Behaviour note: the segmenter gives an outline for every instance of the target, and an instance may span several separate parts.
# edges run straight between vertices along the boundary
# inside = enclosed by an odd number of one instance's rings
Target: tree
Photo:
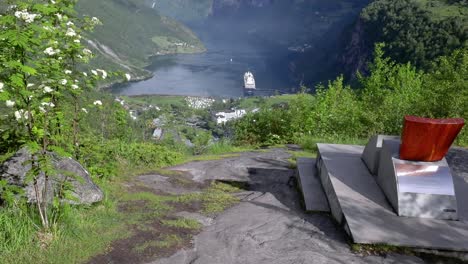
[[[10,4],[0,17],[0,86],[0,101],[8,107],[7,116],[0,116],[2,124],[7,124],[0,134],[3,139],[14,139],[11,145],[27,147],[32,156],[31,163],[32,168],[27,176],[27,180],[34,183],[36,194],[36,204],[43,228],[47,230],[57,219],[49,219],[50,210],[60,210],[60,200],[68,195],[66,191],[56,193],[49,209],[49,202],[44,199],[47,187],[41,192],[38,187],[38,178],[43,175],[47,183],[57,174],[51,164],[51,152],[68,157],[79,157],[79,122],[91,104],[82,100],[82,94],[95,86],[96,81],[107,78],[109,74],[105,70],[98,69],[87,72],[79,72],[79,64],[88,62],[93,53],[82,44],[83,33],[92,29],[101,22],[96,18],[85,17],[81,19],[77,18],[74,9],[75,0],[25,1],[9,1]],[[101,106],[102,102],[96,101],[93,106]],[[71,113],[66,111],[67,107],[73,108]]]

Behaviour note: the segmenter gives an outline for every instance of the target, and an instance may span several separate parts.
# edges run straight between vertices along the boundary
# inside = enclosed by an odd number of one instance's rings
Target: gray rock
[[[300,195],[291,182],[295,171],[289,169],[289,164],[286,160],[291,156],[285,150],[275,149],[268,152],[258,152],[242,153],[237,157],[233,157],[221,160],[193,162],[178,166],[172,169],[187,171],[195,181],[199,181],[220,179],[226,181],[248,181],[248,190],[237,194],[240,202],[219,215],[203,228],[199,234],[193,237],[193,247],[182,249],[167,258],[155,260],[150,264],[285,264],[332,263],[341,264],[345,263],[392,264],[400,263],[411,264],[421,264],[425,262],[418,257],[395,254],[388,254],[384,256],[366,256],[355,253],[349,247],[346,236],[341,227],[337,226],[327,214],[306,214],[300,204]],[[177,216],[189,218],[196,218],[194,214],[181,213]]]
[[[90,204],[101,201],[104,195],[102,191],[91,179],[89,174],[80,163],[70,158],[61,158],[54,154],[51,154],[52,162],[57,174],[49,178],[50,180],[46,183],[44,174],[40,174],[37,179],[37,187],[39,194],[39,200],[52,201],[53,193],[57,188],[63,184],[70,185],[74,199],[65,201],[71,204]],[[0,167],[0,180],[5,180],[11,185],[22,187],[28,202],[35,202],[37,199],[33,181],[27,179],[27,174],[31,169],[31,155],[27,149],[23,148],[17,152],[14,156],[5,162]],[[44,198],[42,195],[47,186],[47,191]]]

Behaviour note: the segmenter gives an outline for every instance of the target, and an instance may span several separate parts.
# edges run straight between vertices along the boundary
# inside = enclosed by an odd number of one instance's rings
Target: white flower
[[[46,54],[51,56],[56,54],[60,52],[60,50],[59,49],[55,49],[51,47],[49,47],[45,49],[44,52]]]
[[[97,76],[98,74],[96,70],[91,70],[92,74],[93,74]]]
[[[102,106],[102,102],[99,100],[95,100],[97,101],[93,101],[95,102],[92,104],[97,105],[98,105]]]
[[[47,106],[52,108],[56,106],[51,102],[42,102],[41,105],[43,106]]]
[[[83,49],[83,53],[86,55],[91,55],[92,53],[92,51],[88,49],[84,48],[86,49]]]
[[[44,94],[45,93],[49,93],[53,92],[53,89],[51,87],[47,86],[46,85],[43,89]]]
[[[26,9],[21,11],[16,11],[14,15],[19,19],[20,19],[27,23],[32,23],[37,16],[38,18],[38,15],[37,14],[33,14],[29,13]]]
[[[86,77],[89,75],[85,72],[83,72],[83,75]]]
[[[105,79],[107,78],[107,72],[106,71],[101,69],[97,69],[96,71],[98,71],[102,73],[102,78]]]
[[[63,17],[62,14],[57,13],[56,15],[59,20],[62,20]]]
[[[0,92],[3,92],[3,89],[4,85],[1,81],[0,83]]]
[[[16,102],[9,100],[6,101],[6,106],[11,108],[12,107],[16,104],[14,103]]]
[[[93,25],[97,25],[101,24],[101,21],[96,17],[92,17],[91,21]]]
[[[72,42],[76,43],[80,43],[80,39],[74,39],[74,41]]]
[[[21,120],[23,117],[23,110],[19,110],[21,111],[15,111],[15,112],[14,114],[17,121]]]
[[[57,3],[53,0],[51,0],[52,5],[53,4],[55,4]]]
[[[131,80],[131,75],[127,73],[126,72],[125,76],[128,82],[129,81]]]
[[[73,72],[70,70],[65,70],[64,73],[66,74],[70,74]]]
[[[69,20],[66,24],[67,26],[71,26],[75,24],[74,23],[70,21]]]
[[[68,27],[66,34],[66,36],[73,37],[77,35],[75,31],[73,30],[75,29],[69,28]]]
[[[85,113],[87,114],[88,112],[86,108],[82,108],[81,110]]]
[[[47,31],[52,31],[52,28],[49,26],[43,26],[43,29]]]
[[[39,106],[39,110],[42,112],[46,112],[45,108],[41,106]]]
[[[62,79],[60,82],[60,84],[65,85],[66,85],[68,81],[66,79]]]
[[[28,83],[27,86],[27,88],[31,87],[35,85],[34,83]]]
[[[79,86],[75,84],[74,84],[70,86],[72,87],[71,88],[75,90],[79,88]]]

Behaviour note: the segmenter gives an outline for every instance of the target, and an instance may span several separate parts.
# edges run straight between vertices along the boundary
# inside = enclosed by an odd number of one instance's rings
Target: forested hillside
[[[410,62],[420,68],[427,69],[430,65],[430,61],[439,56],[447,55],[454,50],[468,45],[468,3],[464,1],[436,0],[378,0],[373,2],[364,9],[357,21],[345,54],[342,61],[345,71],[352,73],[356,70],[363,70],[365,66],[364,61],[369,59],[375,42],[386,42],[385,52],[398,62]]]
[[[131,72],[135,75],[140,75],[144,72],[140,69],[148,64],[148,57],[157,54],[180,53],[185,53],[198,52],[203,50],[203,45],[193,33],[188,28],[172,19],[159,15],[157,11],[153,9],[143,0],[102,0],[98,1],[90,0],[79,0],[76,8],[79,14],[98,17],[102,22],[102,26],[97,27],[95,31],[89,37],[88,41],[91,47],[96,50],[98,55],[93,62],[99,66]]]

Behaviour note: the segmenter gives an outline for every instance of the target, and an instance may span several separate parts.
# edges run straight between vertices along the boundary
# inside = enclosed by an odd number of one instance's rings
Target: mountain
[[[191,30],[173,19],[161,15],[145,0],[79,0],[76,7],[78,14],[98,17],[104,25],[98,27],[88,37],[88,43],[96,52],[97,56],[92,63],[97,66],[101,66],[115,70],[123,70],[139,76],[148,75],[142,68],[148,65],[150,56],[161,54],[199,52],[204,50],[203,45]]]
[[[357,19],[348,39],[346,48],[339,61],[344,71],[351,75],[358,71],[366,71],[366,62],[371,58],[374,44],[378,42],[386,42],[385,53],[397,61],[403,63],[409,62],[425,70],[436,57],[450,54],[453,50],[464,47],[468,47],[468,2],[463,0],[378,0],[373,2],[362,11]]]

